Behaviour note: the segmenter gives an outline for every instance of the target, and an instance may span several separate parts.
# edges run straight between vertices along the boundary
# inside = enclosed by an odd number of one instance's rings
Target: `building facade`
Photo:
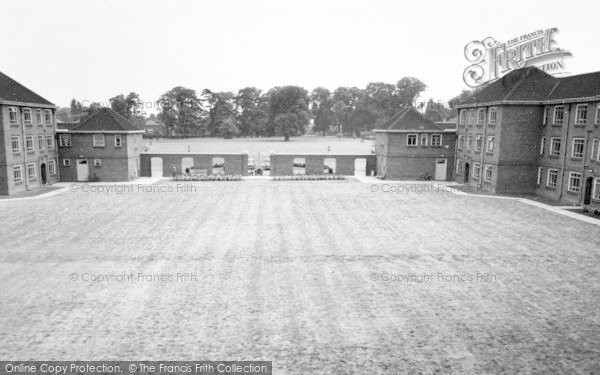
[[[61,181],[80,182],[88,181],[93,182],[100,181],[104,182],[127,181],[140,177],[140,156],[142,148],[142,135],[145,131],[138,128],[124,117],[108,108],[102,108],[85,119],[79,124],[60,127],[56,130]]]
[[[40,188],[57,182],[59,178],[58,171],[57,151],[55,145],[55,106],[45,99],[4,74],[0,72],[0,195],[10,195]]]
[[[442,127],[425,118],[415,110],[416,109],[411,108],[398,113],[383,125],[381,129],[375,129],[375,152],[377,156],[377,177],[384,179],[415,180],[429,179],[434,180],[452,180],[454,171],[454,155],[456,139],[456,130],[449,127]]]
[[[479,184],[488,185],[490,192],[532,194],[567,205],[584,205],[598,209],[600,202],[600,128],[600,72],[568,77],[555,78],[535,68],[524,68],[512,72],[475,93],[473,97],[458,105],[458,133],[456,157],[456,181],[472,185]]]

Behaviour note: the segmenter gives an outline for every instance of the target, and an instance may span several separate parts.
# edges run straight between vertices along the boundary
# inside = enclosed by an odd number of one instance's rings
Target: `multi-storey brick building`
[[[453,175],[455,140],[456,142],[456,129],[441,127],[426,118],[413,108],[409,108],[400,112],[383,124],[382,129],[375,129],[375,152],[377,156],[377,175],[384,179],[417,179],[430,178],[436,180],[451,180]]]
[[[145,131],[138,128],[127,119],[109,108],[102,108],[78,124],[60,124],[57,130],[58,140],[59,170],[62,181],[128,181],[140,176],[140,155],[142,148],[142,135]]]
[[[529,193],[566,204],[582,204],[598,207],[600,200],[600,132],[598,127],[600,120],[600,72],[560,78],[553,77],[532,67],[513,71],[503,78],[488,85],[458,106],[459,115],[455,181],[469,184],[480,184],[497,193]]]
[[[55,147],[55,106],[45,99],[4,74],[0,72],[0,195],[8,195],[38,188],[58,181],[57,166],[57,153]]]

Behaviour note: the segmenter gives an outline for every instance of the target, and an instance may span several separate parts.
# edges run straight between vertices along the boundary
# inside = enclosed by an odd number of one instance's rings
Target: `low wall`
[[[212,166],[213,158],[224,158],[225,174],[238,175],[248,175],[248,154],[198,154],[186,153],[176,154],[142,153],[140,163],[141,170],[140,175],[143,177],[152,177],[152,167],[151,162],[152,158],[162,158],[162,165],[163,177],[172,177],[174,168],[178,174],[182,174],[186,171],[182,164],[184,158],[191,158],[193,161],[193,167],[197,169],[206,169],[208,174],[212,174]]]
[[[277,176],[293,175],[293,162],[295,158],[305,158],[305,175],[320,175],[324,174],[324,163],[325,159],[335,159],[336,163],[335,174],[342,175],[354,175],[355,171],[355,159],[366,159],[366,174],[369,175],[376,170],[376,155],[349,155],[313,154],[270,154],[270,160],[271,168],[270,175]]]

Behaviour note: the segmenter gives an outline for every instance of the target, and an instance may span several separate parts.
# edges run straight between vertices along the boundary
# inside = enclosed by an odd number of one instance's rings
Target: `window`
[[[474,163],[473,166],[473,178],[478,179],[480,178],[481,163]]]
[[[12,152],[15,153],[19,153],[20,151],[20,137],[18,136],[11,136],[11,142]]]
[[[49,134],[46,138],[47,149],[50,150],[52,150],[54,147],[54,140],[52,136],[50,135]]]
[[[29,135],[27,136],[26,137],[26,148],[27,152],[33,152],[34,150],[34,143],[33,136]]]
[[[542,124],[545,125],[547,124],[548,112],[548,107],[544,107],[543,112],[543,120]]]
[[[495,125],[497,121],[497,108],[495,107],[490,107],[489,111],[488,122],[491,125]]]
[[[442,135],[440,134],[432,134],[431,139],[431,146],[434,147],[440,147],[442,144]]]
[[[416,146],[417,144],[417,135],[415,134],[408,134],[407,139],[407,145],[410,146]]]
[[[600,104],[599,104],[596,111],[595,121],[595,125],[596,125],[600,124]]]
[[[467,150],[471,150],[472,140],[472,135],[468,135],[467,137],[467,141],[466,148]]]
[[[600,158],[600,148],[599,150],[600,140],[598,139],[593,139],[590,157],[590,160],[594,160],[597,154]]]
[[[59,134],[58,139],[58,146],[62,148],[68,147],[72,147],[71,134]]]
[[[494,152],[494,148],[495,136],[488,136],[486,150],[488,153],[492,153]]]
[[[14,166],[13,168],[13,172],[14,182],[17,183],[22,182],[22,169],[20,165],[18,166]]]
[[[41,125],[42,125],[43,121],[42,120],[42,113],[41,109],[37,109],[36,112],[36,124]]]
[[[428,145],[428,135],[426,134],[421,134],[421,146],[424,147]],[[432,139],[432,147],[433,145],[433,137]]]
[[[596,178],[594,179],[593,196],[592,194],[593,199],[598,200],[600,200],[600,178]]]
[[[71,165],[71,163],[70,159],[63,159],[63,166],[68,167],[72,166]]]
[[[579,192],[581,189],[581,173],[571,172],[569,174],[569,178],[568,191],[573,192]]]
[[[457,174],[461,174],[463,173],[462,166],[462,161],[459,159],[457,159],[457,163],[456,168]]]
[[[481,151],[482,147],[482,135],[476,135],[475,150],[476,151]]]
[[[56,174],[56,164],[54,160],[49,160],[48,165],[49,174],[52,175]]]
[[[45,123],[48,125],[52,125],[52,111],[50,110],[46,110],[45,113]]]
[[[224,174],[225,172],[224,158],[218,157],[214,158],[213,157],[212,168],[212,173],[215,174]],[[295,160],[294,158],[294,164],[295,162],[296,158]],[[303,167],[304,169],[304,164]]]
[[[115,147],[121,147],[122,145],[121,135],[115,135],[114,137],[114,141]]]
[[[15,125],[18,124],[18,115],[17,108],[13,107],[10,107],[9,110],[9,120],[11,125]]]
[[[36,170],[35,165],[34,163],[30,163],[28,164],[27,165],[27,172],[28,180],[32,180],[36,178]]]
[[[556,125],[562,125],[564,117],[564,106],[556,106],[554,107],[553,124]]]
[[[104,147],[105,145],[105,141],[104,134],[93,134],[93,147]]]
[[[465,147],[464,146],[465,139],[464,135],[459,135],[458,140],[458,149],[461,150]]]
[[[588,105],[586,104],[580,104],[576,106],[575,125],[585,125],[587,122]]]
[[[94,166],[97,167],[101,167],[102,163],[101,164],[101,159],[94,159]]]
[[[323,173],[326,174],[335,174],[336,172],[336,159],[334,158],[325,158],[324,160]]]
[[[560,150],[561,142],[560,138],[551,138],[550,156],[554,157],[558,157],[560,154]]]
[[[571,157],[575,159],[582,159],[584,154],[584,138],[573,138],[572,145],[572,153]]]
[[[491,165],[485,165],[485,169],[484,180],[488,182],[491,182],[492,180],[493,166]]]
[[[558,176],[558,170],[556,169],[549,169],[548,171],[547,180],[546,184],[547,188],[556,188],[557,184]]]
[[[477,115],[475,110],[473,109],[472,108],[469,112],[469,124],[475,124],[476,122],[476,117]]]
[[[31,125],[32,123],[32,116],[31,109],[29,108],[24,108],[23,111],[23,120],[26,125]]]
[[[543,169],[542,167],[538,167],[537,176],[536,184],[539,186],[540,184],[541,186],[541,181],[542,177]]]
[[[459,123],[460,125],[464,125],[465,123],[465,112],[467,111],[463,110],[460,110],[459,115]]]
[[[45,146],[44,138],[43,135],[38,135],[38,146],[39,150],[44,150]]]
[[[477,110],[477,125],[483,125],[485,121],[485,108],[481,108]]]
[[[540,143],[539,155],[542,156],[544,155],[545,147],[546,137],[542,137]]]

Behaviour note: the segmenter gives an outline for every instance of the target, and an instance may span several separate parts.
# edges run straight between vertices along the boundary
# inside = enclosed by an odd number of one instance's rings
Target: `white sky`
[[[571,51],[575,57],[566,60],[567,70],[574,74],[600,70],[600,48],[598,48],[600,1],[504,1],[500,2],[367,0],[361,1],[243,0],[182,1],[116,0],[12,1],[2,4],[0,70],[59,106],[67,106],[71,99],[106,102],[110,97],[135,91],[146,101],[154,101],[164,92],[179,85],[195,89],[199,94],[205,87],[215,91],[235,91],[246,86],[255,86],[265,90],[278,85],[299,85],[311,90],[319,85],[333,90],[340,86],[355,86],[363,88],[371,81],[394,83],[404,76],[415,76],[429,86],[421,98],[445,101],[467,88],[462,79],[463,70],[469,65],[462,52],[468,42],[491,36],[502,42],[536,30],[557,27],[560,31],[556,38],[558,46]]]

